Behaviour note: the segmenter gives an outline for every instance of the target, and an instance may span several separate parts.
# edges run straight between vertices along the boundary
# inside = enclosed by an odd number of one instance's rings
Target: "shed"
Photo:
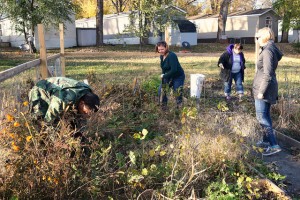
[[[184,42],[188,42],[191,45],[197,45],[197,38],[196,25],[188,20],[183,19],[181,20],[174,20],[174,21],[177,26],[176,28],[172,28],[170,27],[166,30],[168,35],[166,37],[166,32],[165,35],[165,41],[170,45],[182,46],[183,41]]]

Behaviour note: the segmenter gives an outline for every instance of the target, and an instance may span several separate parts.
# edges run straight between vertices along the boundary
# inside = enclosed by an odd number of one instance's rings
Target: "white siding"
[[[13,24],[9,18],[7,18],[0,21],[2,28],[2,32],[3,36],[1,36],[2,43],[3,42],[10,42],[12,47],[18,47],[22,44],[25,43],[25,39],[23,34],[22,33],[18,33],[14,30],[13,25]],[[57,26],[58,27],[54,27],[47,29],[45,28],[44,32],[45,34],[45,40],[47,49],[55,48],[59,48],[60,46],[60,42],[59,27]],[[65,24],[66,28],[64,34],[64,43],[66,48],[76,46],[76,33],[75,20],[75,16],[73,16],[73,22],[71,23],[69,22]],[[34,42],[36,46],[37,49],[39,49],[38,32],[36,27],[35,32],[35,38]]]
[[[248,37],[253,37],[255,33],[257,24],[258,24],[258,16],[241,16],[239,17],[229,17],[227,18],[226,29],[226,33],[227,37],[231,38]],[[196,24],[197,36],[198,39],[206,39],[215,38],[217,37],[218,23],[218,19],[216,18],[204,18],[206,19],[201,19],[191,20],[189,20],[195,24]]]

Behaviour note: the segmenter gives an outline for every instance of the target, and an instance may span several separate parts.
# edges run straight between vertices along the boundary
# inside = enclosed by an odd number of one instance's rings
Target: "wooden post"
[[[40,52],[40,56],[41,62],[40,66],[41,70],[41,75],[43,79],[47,78],[48,76],[47,60],[46,49],[44,34],[44,28],[42,24],[38,24],[38,34],[39,38]]]
[[[65,76],[65,59],[64,44],[64,26],[61,22],[59,25],[60,37],[60,61],[62,73],[62,76]]]

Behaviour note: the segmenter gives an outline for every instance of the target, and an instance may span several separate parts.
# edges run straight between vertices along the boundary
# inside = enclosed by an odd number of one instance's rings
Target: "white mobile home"
[[[103,33],[104,43],[109,44],[140,44],[140,39],[129,33],[126,33],[126,28],[130,23],[130,12],[116,14],[104,15],[103,24]],[[171,45],[181,45],[182,41],[186,41],[193,45],[197,44],[196,30],[194,27],[193,33],[187,32],[193,29],[187,29],[182,27],[185,26],[191,27],[194,24],[184,19],[185,11],[175,6],[171,6],[170,9],[176,9],[183,16],[174,21],[178,26],[174,28],[169,27],[167,30],[168,32],[167,36],[169,40],[167,42]],[[77,38],[77,42],[78,46],[87,46],[96,45],[96,18],[95,17],[86,19],[80,19],[76,20]],[[164,39],[165,34],[162,34],[162,36],[155,36],[150,32],[149,43],[151,44],[155,44],[159,41]],[[183,23],[184,20],[187,23]],[[182,32],[183,29],[186,32]]]
[[[13,22],[7,17],[3,18],[0,18],[0,40],[1,42],[10,43],[10,46],[15,47],[19,47],[20,45],[25,43],[25,39],[23,33],[18,32],[15,30]],[[45,34],[45,40],[47,49],[59,48],[60,44],[59,27],[57,26],[58,27],[53,27],[45,28],[44,32]],[[76,33],[75,20],[75,16],[72,17],[73,21],[71,22],[65,22],[64,40],[64,44],[66,48],[76,46]],[[37,27],[36,26],[35,31],[34,43],[37,49],[39,49],[39,44]]]
[[[278,23],[279,17],[272,8],[268,8],[266,9],[260,9],[248,11],[241,11],[233,13],[228,14],[227,18],[226,29],[225,31],[229,42],[233,42],[237,40],[243,43],[254,43],[254,37],[256,30],[265,27],[271,27],[275,34],[276,40],[278,39]],[[197,36],[198,42],[215,42],[217,37],[218,23],[218,14],[214,15],[198,15],[187,18],[197,26]]]

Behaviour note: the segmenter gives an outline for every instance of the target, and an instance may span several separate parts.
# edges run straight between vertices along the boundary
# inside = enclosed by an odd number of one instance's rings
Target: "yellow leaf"
[[[43,174],[42,180],[46,180],[46,176],[44,175]]]
[[[30,102],[27,101],[23,102],[24,107],[25,106],[28,106],[30,104],[28,103]]]
[[[160,151],[160,154],[158,155],[163,156],[166,154],[166,151]]]
[[[181,119],[181,123],[184,124],[185,124],[186,120],[184,117]]]
[[[19,127],[20,125],[20,123],[18,122],[14,122],[14,127]]]
[[[31,140],[32,136],[31,135],[26,137],[26,141],[29,142]]]
[[[20,148],[16,145],[14,144],[13,143],[12,148],[14,151],[19,151]]]
[[[149,156],[152,157],[155,155],[155,151],[154,150],[150,150],[149,152]]]
[[[142,171],[142,175],[147,176],[148,174],[148,170],[145,168],[143,168]]]
[[[139,139],[140,138],[140,134],[138,133],[134,133],[133,138],[135,139]]]
[[[143,129],[142,132],[143,135],[147,135],[148,133],[147,129]]]
[[[232,117],[229,117],[228,120],[231,121],[232,119]]]
[[[170,148],[173,149],[174,147],[174,145],[172,144],[170,144]]]
[[[264,149],[262,148],[258,148],[258,151],[261,153],[265,152],[264,151]]]
[[[10,122],[14,120],[14,117],[12,115],[8,114],[6,116],[7,121]]]
[[[155,164],[151,164],[150,169],[152,171],[153,171],[157,170],[157,166]]]
[[[252,178],[248,177],[246,179],[247,182],[251,182],[252,180]]]

